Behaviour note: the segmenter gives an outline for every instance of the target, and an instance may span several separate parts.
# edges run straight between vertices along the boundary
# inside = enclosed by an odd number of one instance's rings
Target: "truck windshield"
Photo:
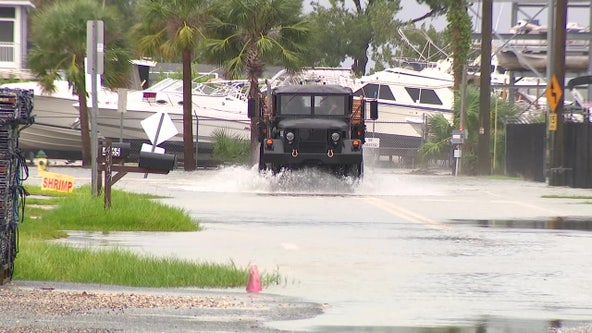
[[[345,98],[342,96],[315,96],[314,100],[315,108],[315,115],[336,115],[343,116],[345,113]]]
[[[312,115],[311,96],[301,95],[293,95],[288,94],[284,95],[279,95],[279,114],[284,115]]]

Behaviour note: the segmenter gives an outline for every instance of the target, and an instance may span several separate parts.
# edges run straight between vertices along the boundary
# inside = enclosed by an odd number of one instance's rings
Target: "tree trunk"
[[[259,105],[260,101],[259,96],[260,92],[258,82],[258,73],[261,73],[263,65],[260,63],[257,50],[251,46],[247,51],[247,59],[246,64],[247,74],[247,78],[250,84],[249,89],[248,98],[257,100],[257,112],[251,117],[250,122],[251,164],[254,165],[258,163],[259,159],[259,142],[258,137],[259,135],[258,126],[260,119],[260,109],[261,105]]]
[[[185,171],[192,171],[196,169],[196,165],[194,153],[193,138],[192,101],[192,88],[191,65],[191,50],[185,50],[182,55],[183,77],[183,135],[184,155],[183,162]]]
[[[357,76],[363,76],[365,73],[366,68],[368,61],[368,57],[365,53],[362,57],[354,59],[352,66],[352,69],[356,75]]]

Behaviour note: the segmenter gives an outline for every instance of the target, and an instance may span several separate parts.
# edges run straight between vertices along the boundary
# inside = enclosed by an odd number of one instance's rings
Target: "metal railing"
[[[15,55],[14,57],[15,49],[15,43],[4,42],[0,42],[0,63],[5,62],[14,62],[15,60]]]

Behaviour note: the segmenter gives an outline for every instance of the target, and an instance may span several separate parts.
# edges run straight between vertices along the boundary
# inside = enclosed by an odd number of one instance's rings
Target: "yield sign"
[[[562,95],[562,89],[555,75],[555,73],[552,77],[552,78],[547,87],[546,92],[547,102],[551,108],[551,112],[556,112],[557,107],[559,103],[560,99]]]
[[[145,132],[153,145],[155,146],[173,137],[179,133],[176,127],[168,114],[164,112],[158,112],[141,121],[141,124]]]

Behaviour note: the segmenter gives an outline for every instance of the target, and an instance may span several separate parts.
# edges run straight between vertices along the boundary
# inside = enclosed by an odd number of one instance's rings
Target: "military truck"
[[[283,169],[288,170],[298,169],[306,166],[319,167],[342,176],[361,177],[363,173],[363,145],[365,141],[365,108],[369,105],[371,119],[378,119],[377,101],[373,100],[365,100],[361,97],[354,97],[352,88],[336,85],[292,85],[277,87],[271,90],[268,96],[258,109],[255,103],[250,103],[249,110],[251,114],[259,110],[260,118],[258,129],[260,146],[259,153],[259,169],[277,173]]]

